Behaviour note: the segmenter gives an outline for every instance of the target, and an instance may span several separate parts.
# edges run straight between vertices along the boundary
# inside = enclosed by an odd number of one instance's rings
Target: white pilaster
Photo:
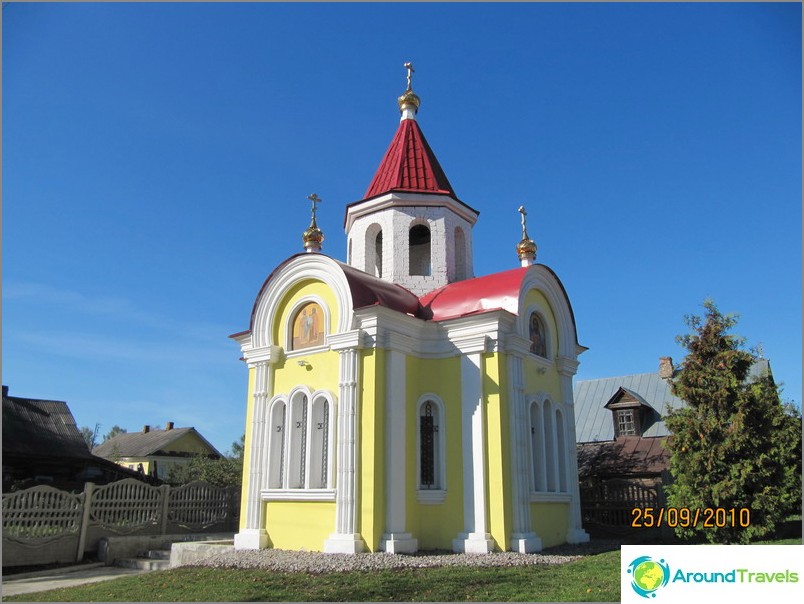
[[[487,553],[493,551],[494,542],[488,531],[486,485],[486,453],[484,413],[482,401],[482,360],[480,352],[472,352],[461,356],[462,413],[464,506],[464,531],[453,540],[453,548],[456,552],[475,553]]]
[[[331,553],[357,553],[365,550],[365,544],[357,529],[358,472],[357,431],[358,405],[358,380],[359,354],[356,346],[346,346],[354,342],[343,340],[344,347],[339,349],[340,357],[339,400],[337,419],[337,444],[336,521],[335,532],[324,542],[324,551]]]
[[[406,449],[405,445],[406,425],[406,357],[404,353],[389,349],[386,353],[386,385],[385,400],[386,410],[385,431],[386,453],[386,523],[385,532],[381,538],[380,549],[390,553],[411,553],[418,550],[417,541],[406,530]]]
[[[566,357],[559,357],[556,362],[561,378],[561,388],[565,411],[565,424],[568,437],[565,441],[566,451],[562,452],[567,455],[568,485],[571,494],[569,527],[566,539],[568,543],[584,543],[590,540],[589,534],[583,529],[580,500],[577,461],[576,438],[574,415],[574,405],[572,379],[576,372],[579,364],[577,360]]]
[[[530,424],[527,411],[524,390],[522,358],[512,354],[509,358],[511,392],[510,399],[512,408],[510,428],[511,432],[513,497],[513,529],[510,545],[511,550],[521,553],[530,553],[542,550],[542,542],[536,533],[532,532],[532,526],[530,510],[530,460],[527,454],[529,449],[528,443],[530,439],[528,431]]]
[[[250,432],[249,469],[245,510],[245,527],[236,534],[234,540],[235,549],[262,549],[268,547],[268,536],[265,528],[264,505],[260,495],[264,482],[267,482],[266,462],[267,448],[267,433],[265,427],[268,400],[272,387],[272,377],[271,364],[276,361],[281,351],[277,347],[271,346],[261,350],[244,350],[244,354],[250,368],[255,371],[251,424],[248,428]]]

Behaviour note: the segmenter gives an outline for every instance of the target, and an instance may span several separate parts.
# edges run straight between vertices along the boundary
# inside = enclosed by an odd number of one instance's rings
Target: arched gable
[[[517,330],[524,338],[529,339],[529,320],[532,312],[538,312],[545,320],[547,329],[551,332],[547,337],[552,339],[548,344],[553,353],[559,356],[575,359],[579,352],[574,316],[570,303],[563,286],[553,271],[543,265],[533,265],[526,272],[520,285],[518,304],[518,315]]]

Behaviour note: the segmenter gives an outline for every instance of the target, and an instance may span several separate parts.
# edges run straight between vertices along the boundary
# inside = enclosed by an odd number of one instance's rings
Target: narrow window
[[[373,273],[378,277],[382,279],[383,273],[383,235],[381,230],[377,235],[375,241],[375,264]]]
[[[311,436],[310,455],[309,488],[327,488],[329,424],[329,402],[321,396],[313,401],[310,429]]]
[[[541,411],[537,403],[533,402],[530,407],[531,458],[532,464],[533,491],[546,491],[545,470],[544,441],[544,432]]]
[[[565,439],[563,416],[560,410],[556,410],[556,415],[555,419],[556,423],[557,443],[558,469],[558,490],[561,492],[567,492],[566,462]]]
[[[427,226],[419,224],[412,227],[409,232],[409,263],[410,275],[416,275],[427,276],[431,275],[431,235],[430,230]]]
[[[552,411],[552,407],[549,401],[545,401],[543,408],[544,434],[545,432],[544,446],[546,465],[546,490],[552,492],[556,492],[556,467],[554,427],[554,420]]]
[[[439,434],[438,408],[432,401],[427,401],[421,406],[420,417],[420,489],[440,489],[439,478],[439,459],[440,454],[438,438]]]
[[[280,401],[273,406],[270,418],[269,455],[269,488],[283,488],[285,457],[285,421],[286,407],[285,403]]]
[[[294,398],[291,404],[290,435],[288,474],[287,478],[288,488],[305,488],[306,466],[307,430],[307,415],[308,397],[303,394]]]

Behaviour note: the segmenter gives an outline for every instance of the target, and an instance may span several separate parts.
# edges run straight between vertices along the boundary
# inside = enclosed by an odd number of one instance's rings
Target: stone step
[[[169,560],[163,559],[131,558],[116,559],[114,565],[119,567],[146,570],[166,570],[170,568],[170,564]]]
[[[169,560],[171,553],[169,547],[168,549],[150,550],[141,554],[138,558],[142,558],[158,560]]]

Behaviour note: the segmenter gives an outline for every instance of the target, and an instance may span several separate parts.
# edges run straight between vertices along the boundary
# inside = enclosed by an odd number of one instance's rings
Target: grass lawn
[[[617,550],[589,556],[577,561],[561,565],[484,568],[454,567],[336,573],[317,575],[300,573],[288,574],[259,570],[235,570],[204,568],[182,568],[166,571],[160,571],[83,586],[4,598],[3,601],[133,601],[137,602],[162,601],[400,601],[620,601],[620,554]]]

